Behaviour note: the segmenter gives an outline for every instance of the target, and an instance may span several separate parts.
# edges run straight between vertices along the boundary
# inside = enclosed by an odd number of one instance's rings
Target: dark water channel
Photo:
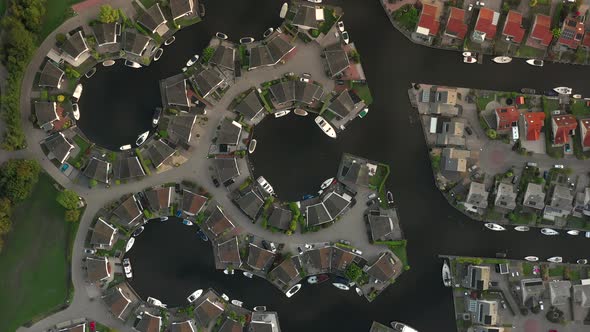
[[[282,331],[367,331],[372,319],[385,323],[394,320],[405,321],[421,331],[455,331],[451,290],[441,286],[439,254],[493,256],[497,252],[507,250],[509,257],[520,258],[529,255],[544,257],[559,255],[571,262],[588,249],[588,240],[563,236],[547,238],[536,232],[491,232],[455,211],[435,188],[427,150],[418,120],[408,101],[406,90],[411,81],[502,90],[516,90],[527,87],[544,90],[561,85],[571,86],[579,93],[589,92],[587,67],[547,64],[542,69],[530,67],[518,59],[507,65],[499,65],[488,62],[482,65],[464,65],[456,52],[436,50],[414,45],[392,28],[378,0],[335,1],[345,10],[345,25],[358,49],[375,101],[368,116],[354,121],[335,141],[325,139],[313,124],[292,115],[279,119],[265,120],[253,133],[259,141],[254,157],[255,174],[266,176],[283,198],[291,199],[313,190],[326,178],[334,175],[342,153],[347,152],[387,163],[391,166],[392,174],[387,184],[398,202],[402,226],[409,241],[408,251],[411,268],[371,305],[351,292],[342,292],[329,285],[306,286],[294,297],[288,300],[272,286],[257,278],[250,280],[238,275],[231,277],[214,270],[210,246],[199,240],[192,229],[177,223],[149,224],[130,253],[135,271],[132,284],[144,298],[153,296],[171,305],[184,304],[186,296],[198,288],[212,287],[244,302],[246,306],[264,305],[279,312]],[[126,101],[113,99],[107,102],[113,107],[101,106],[108,95],[89,91],[92,83],[85,85],[82,108],[88,107],[101,115],[85,115],[96,119],[82,129],[89,134],[94,127],[100,145],[117,147],[127,140],[125,130],[133,137],[143,130],[145,108],[156,107],[160,96],[150,105],[158,79],[176,73],[191,55],[200,51],[214,31],[224,31],[234,39],[247,35],[258,37],[267,27],[279,25],[278,11],[283,1],[234,1],[208,1],[205,21],[178,34],[176,43],[167,49],[159,62],[130,76],[111,77],[111,74],[124,73],[125,68],[114,68],[113,73],[96,73],[97,89],[109,90],[116,85],[130,89],[128,94],[111,92],[118,97],[133,100],[146,99],[126,107],[133,110],[128,120],[118,118]],[[137,127],[121,130],[116,139],[100,133],[100,128],[118,122],[137,122]]]

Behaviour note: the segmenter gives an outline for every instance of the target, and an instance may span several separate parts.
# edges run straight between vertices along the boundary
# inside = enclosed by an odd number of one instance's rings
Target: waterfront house
[[[569,136],[575,135],[575,131],[577,127],[577,119],[572,115],[566,114],[568,115],[556,115],[552,117],[553,146],[559,146],[563,145],[569,141]]]
[[[156,187],[145,191],[145,195],[148,203],[152,210],[157,211],[163,211],[168,212],[172,202],[173,187],[169,186],[162,187]]]
[[[219,206],[215,206],[212,212],[206,220],[204,224],[207,229],[217,238],[228,232],[232,231],[235,227],[233,223],[229,220]]]
[[[116,286],[109,289],[106,294],[102,297],[109,310],[116,318],[126,321],[128,317],[132,314],[138,302],[138,298],[134,294],[126,283],[121,283]]]
[[[93,228],[90,243],[95,249],[101,249],[110,250],[114,242],[115,236],[117,233],[117,229],[113,226],[107,222],[100,216]]]
[[[350,67],[350,62],[348,56],[346,52],[343,48],[341,44],[336,44],[326,47],[323,52],[328,66],[328,70],[331,78],[334,78],[340,75],[345,70]]]
[[[109,184],[109,174],[112,168],[112,164],[103,160],[99,159],[93,156],[89,161],[83,172],[84,175],[91,179],[104,183]]]
[[[545,206],[543,218],[553,221],[557,218],[564,218],[571,214],[573,201],[574,198],[569,188],[561,185],[555,185],[552,195],[551,199],[550,204]]]
[[[331,259],[333,251],[333,247],[329,246],[318,248],[304,251],[300,256],[301,263],[305,268],[305,270],[312,274],[325,273],[331,272],[331,265],[332,261]]]
[[[163,139],[157,140],[152,140],[149,144],[147,151],[153,166],[157,169],[177,151],[172,147]]]
[[[585,33],[581,46],[587,51],[590,50],[590,35],[589,33]]]
[[[110,23],[97,23],[92,26],[92,31],[95,37],[96,43],[98,47],[108,45],[115,44],[118,42],[118,38],[120,34],[120,24],[117,22]]]
[[[521,43],[525,34],[525,30],[522,26],[522,21],[523,17],[522,14],[513,10],[510,10],[507,15],[502,34],[505,40],[515,43]]]
[[[177,106],[181,107],[181,110],[185,110],[189,108],[190,104],[187,92],[187,82],[184,78],[173,83],[165,85],[165,91],[166,105],[173,108]]]
[[[336,219],[344,213],[350,204],[352,197],[351,197],[345,193],[341,194],[333,191],[323,197],[323,202],[326,208],[332,219]]]
[[[345,89],[337,96],[331,100],[326,110],[328,112],[330,112],[335,116],[329,120],[336,128],[344,129],[344,126],[350,121],[357,117],[358,113],[365,107],[364,103],[356,93],[350,90]]]
[[[513,185],[505,183],[500,183],[497,190],[496,197],[494,203],[495,206],[511,211],[516,208],[516,198],[517,194],[514,190]]]
[[[393,220],[389,216],[385,215],[378,215],[368,214],[367,218],[369,223],[370,228],[371,240],[372,242],[379,241],[384,241],[391,240],[391,236],[394,228]]]
[[[235,198],[235,202],[238,206],[251,220],[255,221],[260,213],[262,208],[264,204],[264,201],[256,191],[251,187],[248,191],[242,194],[239,197]]]
[[[473,312],[472,318],[472,322],[476,324],[489,325],[496,325],[498,322],[498,301],[478,300],[469,300],[469,310]]]
[[[266,311],[262,312],[256,311],[252,313],[251,319],[247,331],[250,332],[280,332],[280,328],[279,323],[278,316],[276,312],[270,312]]]
[[[138,204],[134,195],[130,195],[127,199],[122,202],[112,213],[119,218],[118,222],[122,225],[128,228],[133,228],[143,222],[142,212],[139,208]]]
[[[468,30],[468,26],[465,22],[465,10],[454,7],[450,7],[450,12],[445,31],[445,35],[462,40],[463,40]]]
[[[283,208],[273,203],[269,208],[268,213],[268,225],[277,228],[281,230],[288,230],[290,226],[292,219],[292,214],[291,210]]]
[[[196,320],[202,327],[207,328],[212,322],[216,321],[219,316],[224,312],[224,305],[216,295],[210,295],[201,300],[199,304],[195,306],[195,314]]]
[[[218,332],[243,332],[244,330],[243,326],[237,321],[227,316],[223,321],[223,322],[217,331]]]
[[[45,62],[45,64],[40,74],[38,85],[39,87],[52,88],[60,89],[64,74],[64,71],[59,68],[53,61],[49,60]]]
[[[442,151],[442,159],[441,157],[442,168],[444,171],[453,172],[465,172],[467,169],[467,161],[471,154],[469,150],[464,150],[453,148],[444,148]]]
[[[450,120],[452,121],[443,122],[440,133],[437,133],[436,138],[436,145],[441,146],[446,146],[450,145],[455,146],[465,146],[465,142],[464,131],[465,124],[459,120],[455,119]],[[433,117],[430,119],[436,119],[432,121],[438,122],[439,118],[437,117]]]
[[[107,279],[111,276],[111,267],[107,257],[87,257],[85,261],[86,273],[87,281],[92,284],[101,282]]]
[[[207,68],[201,67],[196,70],[191,79],[196,88],[196,90],[202,98],[205,98],[215,91],[219,87],[224,83],[224,79],[219,71],[214,68]]]
[[[249,246],[247,264],[254,270],[263,272],[267,272],[271,266],[275,258],[275,254],[268,250],[262,248],[250,242]]]
[[[182,210],[186,215],[190,216],[194,216],[201,212],[207,201],[207,197],[194,193],[184,188],[182,198]]]
[[[269,273],[270,280],[281,288],[285,289],[290,286],[296,281],[301,280],[300,273],[300,262],[298,256],[292,256],[294,257],[287,258],[276,267]]]
[[[437,16],[438,7],[425,3],[422,4],[422,9],[416,29],[416,33],[428,37],[430,36],[435,37],[438,33],[440,23],[438,20],[438,14]]]
[[[232,185],[234,179],[240,175],[240,172],[238,167],[237,160],[234,156],[216,156],[213,160],[213,162],[219,182],[226,186]]]
[[[153,315],[146,311],[142,312],[138,322],[134,327],[134,329],[140,332],[160,332],[162,327],[162,320],[160,316]]]
[[[584,25],[581,17],[575,17],[571,15],[564,20],[561,29],[561,33],[559,38],[557,42],[560,46],[574,50],[576,50],[579,46],[582,41],[585,32]]]
[[[83,55],[89,51],[89,48],[87,44],[81,30],[75,33],[67,38],[64,42],[61,48],[65,53],[67,55],[66,60],[70,60],[67,62],[72,62],[76,63]]]
[[[61,165],[67,160],[70,155],[71,151],[74,149],[74,145],[66,138],[62,132],[58,132],[48,137],[43,141],[43,145],[46,147],[49,152],[48,157],[50,159],[56,159]]]
[[[545,116],[545,112],[527,112],[522,114],[521,119],[522,126],[523,130],[526,134],[526,140],[535,141],[539,140],[541,132],[544,126]]]
[[[590,187],[586,187],[583,192],[577,192],[575,195],[574,207],[573,211],[573,215],[579,218],[584,216],[582,215],[590,215]]]
[[[242,265],[240,254],[238,240],[237,235],[225,241],[217,244],[217,256],[220,262],[224,264],[230,265],[235,268],[236,268]]]
[[[467,269],[467,274],[464,283],[465,287],[471,289],[475,290],[484,291],[489,288],[490,276],[490,266],[469,265]]]
[[[148,30],[151,34],[155,34],[160,27],[166,25],[167,21],[160,7],[159,3],[156,3],[147,9],[137,18],[137,22]],[[161,35],[164,33],[158,33]]]
[[[339,247],[334,246],[333,251],[331,264],[332,272],[345,272],[349,264],[357,261],[361,257],[355,254],[348,250],[345,250]]]
[[[174,21],[181,18],[192,15],[195,5],[193,0],[170,0],[169,5],[173,20]]]
[[[532,183],[528,183],[525,194],[524,195],[523,206],[528,207],[539,210],[542,210],[545,206],[545,194],[543,191],[543,186],[539,184],[534,183],[530,182]]]
[[[543,49],[550,45],[553,38],[553,34],[551,30],[551,17],[544,15],[540,14],[536,14],[535,17],[531,34],[530,34],[529,38],[536,42],[530,44],[535,47]]]
[[[574,303],[578,304],[579,305],[583,308],[590,308],[590,284],[582,284],[580,285],[574,285],[573,288],[574,292],[573,290]]]
[[[145,176],[145,172],[140,161],[138,157],[134,156],[135,157],[131,157],[120,159],[118,159],[115,163],[114,171],[114,175],[116,179],[124,180],[129,179]]]
[[[215,50],[213,55],[210,60],[209,63],[213,64],[228,70],[234,70],[235,62],[235,48],[223,45],[219,45]]]
[[[150,43],[151,38],[147,36],[142,34],[135,30],[126,30],[123,35],[123,49],[124,51],[140,57],[144,56],[144,52],[146,51],[149,41]]]
[[[584,118],[586,119],[581,119],[579,120],[580,128],[581,136],[580,134],[581,145],[584,151],[590,149],[590,118]]]
[[[169,139],[178,144],[183,144],[184,148],[188,148],[188,144],[192,137],[192,133],[194,125],[196,121],[197,116],[192,114],[189,115],[181,114],[173,117],[171,119],[167,129],[169,135]]]
[[[321,202],[316,204],[310,205],[306,207],[306,214],[305,212],[307,226],[310,227],[317,226],[327,222],[331,221],[332,219],[323,202]]]
[[[56,102],[40,101],[34,101],[34,108],[35,112],[36,122],[38,126],[46,131],[49,131],[53,129],[53,122],[59,119],[57,112],[57,106]]]
[[[468,194],[466,199],[463,203],[467,211],[482,214],[488,205],[488,199],[489,193],[485,189],[484,184],[476,182],[471,182],[470,185]]]
[[[496,126],[497,131],[505,131],[512,130],[513,127],[517,127],[520,116],[520,114],[517,108],[513,106],[509,106],[505,107],[497,108],[495,110]]]
[[[566,280],[557,280],[549,282],[549,286],[550,300],[552,306],[562,306],[570,303],[571,293],[571,289],[572,285],[570,281]]]
[[[497,25],[501,14],[497,12],[488,8],[482,7],[484,8],[480,8],[478,17],[473,33],[471,37],[473,41],[482,43],[487,40],[489,41],[493,40],[496,34],[497,29]]]
[[[430,103],[428,110],[430,114],[435,114],[445,116],[458,116],[459,110],[456,105],[457,97],[457,91],[455,88],[439,87],[433,87],[429,89],[423,89],[420,98],[420,102]]]
[[[304,30],[315,29],[319,27],[320,22],[324,22],[324,10],[322,7],[309,4],[302,3],[298,4],[291,4],[291,9],[295,14],[293,17],[291,24],[295,26]]]
[[[220,125],[220,129],[218,130],[216,144],[234,145],[238,145],[242,131],[242,125],[239,123],[228,118],[224,118]]]
[[[388,252],[382,252],[377,260],[371,265],[366,270],[367,274],[376,280],[380,282],[387,282],[392,281],[396,274],[401,271],[401,263],[397,264],[395,259],[392,253]]]
[[[297,81],[293,80],[288,80],[271,85],[269,88],[271,99],[276,108],[282,108],[290,106],[292,103],[296,102],[309,105],[321,99],[323,95],[323,89],[318,85],[314,83]]]
[[[521,293],[522,305],[525,306],[533,306],[530,304],[537,304],[539,300],[541,300],[545,292],[545,286],[543,280],[539,278],[533,278],[531,279],[522,279],[520,282]]]
[[[234,110],[239,114],[243,115],[247,120],[251,120],[255,118],[260,115],[264,111],[264,107],[261,102],[258,96],[258,92],[254,89],[253,89],[236,105]]]
[[[249,66],[249,70],[250,70],[265,66],[271,66],[276,64],[280,61],[296,47],[290,42],[290,36],[280,33],[277,34],[273,34],[266,39],[266,44],[260,44],[251,48],[250,47]]]
[[[173,322],[171,323],[169,328],[169,332],[197,332],[196,327],[195,329],[194,323],[192,319],[191,319],[181,322]]]

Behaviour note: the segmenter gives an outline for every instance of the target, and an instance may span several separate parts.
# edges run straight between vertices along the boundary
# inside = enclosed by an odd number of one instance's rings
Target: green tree
[[[40,166],[35,160],[17,159],[10,159],[0,166],[0,191],[11,201],[16,203],[25,199],[29,196],[38,179],[40,170]]]
[[[350,263],[347,267],[344,274],[349,280],[354,281],[356,282],[362,275],[362,271],[360,267],[354,263]]]
[[[65,213],[65,220],[69,222],[76,222],[79,220],[80,216],[80,210],[78,209],[73,209],[69,210],[66,210]]]
[[[11,227],[11,210],[12,208],[10,200],[8,198],[2,197],[4,198],[0,198],[0,235],[2,235],[8,233]]]
[[[100,9],[99,17],[99,21],[103,23],[110,23],[117,22],[119,19],[119,12],[117,9],[113,9],[110,5],[106,4],[101,6]]]
[[[94,179],[91,179],[89,182],[89,186],[92,188],[96,186],[98,183],[98,181]]]
[[[59,193],[56,199],[58,203],[68,210],[77,209],[78,207],[79,197],[77,193],[73,191],[66,189]]]
[[[203,63],[208,63],[212,57],[214,53],[214,48],[210,47],[208,47],[203,50],[203,55],[202,57]]]
[[[497,134],[496,130],[492,129],[488,129],[486,132],[486,135],[489,136],[487,137],[491,139],[495,139],[497,138]]]
[[[46,5],[45,0],[14,0],[10,2],[10,11],[11,15],[22,22],[26,26],[27,30],[34,32],[40,31],[43,19],[46,12]]]
[[[552,29],[551,31],[554,38],[559,38],[561,34],[561,29],[556,27],[557,28]]]

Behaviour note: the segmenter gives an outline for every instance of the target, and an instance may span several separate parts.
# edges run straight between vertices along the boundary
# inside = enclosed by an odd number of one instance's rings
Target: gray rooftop
[[[292,213],[290,210],[282,208],[273,204],[270,209],[268,220],[268,225],[284,230],[288,230],[289,228],[292,217]]]
[[[212,68],[207,68],[197,72],[193,75],[193,79],[197,89],[199,93],[202,97],[206,97],[218,86],[224,81],[219,72]]]
[[[207,298],[202,302],[195,308],[195,315],[198,322],[203,326],[207,326],[224,312],[224,307],[222,303],[216,299],[211,299]]]
[[[89,49],[86,43],[83,35],[81,31],[79,31],[68,38],[63,44],[61,48],[72,58],[76,59]]]
[[[64,133],[59,132],[52,135],[45,139],[44,144],[46,147],[54,157],[56,159],[61,163],[63,163],[66,161],[74,147],[69,141],[63,134]]]
[[[267,43],[267,47],[270,54],[271,60],[272,58],[273,63],[277,63],[288,53],[295,47],[283,38],[288,38],[288,36],[283,34],[275,34]]]
[[[109,274],[108,268],[107,266],[108,262],[106,257],[86,257],[86,262],[87,278],[90,283],[98,282],[107,278],[108,278]]]
[[[377,260],[368,268],[367,273],[379,281],[384,282],[391,280],[395,276],[396,272],[395,268],[396,262],[393,256],[390,252],[383,252]]]
[[[301,4],[301,5],[297,6],[297,10],[292,22],[294,25],[298,25],[303,27],[312,28],[317,28],[319,24],[316,18],[315,6]]]
[[[276,102],[280,104],[295,101],[295,84],[293,80],[288,80],[281,82],[277,83],[270,86],[269,89]]]
[[[298,80],[299,81],[295,81],[295,100],[302,103],[309,105],[315,100],[320,99],[323,95],[323,89],[319,85],[311,83],[302,82]]]
[[[98,46],[111,43],[115,43],[117,41],[117,37],[116,33],[118,24],[120,23],[115,22],[111,23],[97,23],[92,26],[92,29],[97,42]]]
[[[142,212],[140,211],[138,206],[133,195],[131,195],[116,208],[113,212],[117,217],[119,217],[122,223],[127,226],[132,226],[132,224],[137,223],[138,219],[141,220],[140,216],[142,215]]]
[[[162,322],[160,316],[158,316],[152,315],[146,311],[142,313],[142,315],[140,320],[137,325],[134,329],[135,329],[140,332],[156,332],[160,331]]]
[[[544,200],[545,202],[545,194],[543,191],[543,186],[539,184],[533,183],[528,183],[526,191],[524,195],[523,205],[529,207],[536,209],[542,210],[545,205]]]
[[[306,214],[307,224],[309,227],[319,225],[331,221],[332,219],[324,203],[320,203],[313,205],[306,207]]]
[[[495,200],[495,206],[503,208],[510,210],[514,210],[516,207],[516,193],[513,186],[509,184],[503,183],[499,183],[498,189]]]
[[[239,169],[237,163],[236,157],[226,158],[221,157],[217,157],[213,160],[217,173],[220,182],[223,183],[240,175]]]
[[[229,263],[238,268],[241,264],[241,261],[238,242],[238,238],[235,236],[217,245],[218,254],[219,258],[222,263]]]
[[[151,161],[153,165],[157,168],[163,164],[168,158],[174,154],[176,150],[169,145],[163,140],[153,140],[150,144],[147,150]]]
[[[252,189],[242,196],[236,199],[236,202],[240,208],[250,219],[255,220],[259,213],[264,203],[263,199],[256,193]]]
[[[234,69],[235,55],[235,49],[232,47],[227,47],[223,45],[219,45],[215,50],[214,54],[210,60],[210,63],[232,70]]]
[[[145,27],[153,33],[157,30],[159,26],[167,22],[164,16],[158,3],[156,3],[146,10],[137,19],[138,23],[139,23]]]
[[[92,157],[83,172],[88,178],[105,183],[108,183],[108,176],[110,171],[112,167],[112,163],[96,158],[97,157]]]
[[[182,198],[182,210],[188,215],[194,215],[200,212],[207,201],[207,197],[200,195],[186,189],[184,188]]]
[[[170,135],[183,142],[188,143],[192,136],[192,131],[194,124],[196,120],[196,115],[177,115],[171,119],[167,130]]]
[[[37,124],[41,127],[54,121],[59,119],[56,110],[56,102],[39,101],[35,101],[34,106],[35,111],[35,115],[37,119]]]
[[[393,229],[393,223],[392,219],[388,216],[375,215],[369,214],[368,217],[372,238],[373,241],[379,241],[388,239],[388,236],[392,233]]]
[[[571,296],[571,289],[572,285],[570,281],[564,280],[558,280],[549,282],[550,299],[552,305],[557,306],[568,304]]]
[[[262,111],[264,110],[264,107],[260,101],[258,97],[257,90],[253,89],[239,103],[235,106],[235,111],[242,115],[248,119],[252,119]]]
[[[275,254],[268,250],[262,248],[252,243],[249,244],[248,257],[247,262],[249,266],[256,270],[265,271],[270,267],[275,258]]]
[[[127,52],[140,56],[142,55],[148,44],[151,39],[149,37],[142,34],[136,31],[127,30],[124,32],[123,45],[123,49]]]
[[[175,83],[165,86],[166,97],[168,105],[189,107],[189,102],[187,94],[187,88],[186,79],[183,79]]]
[[[260,45],[250,48],[249,65],[251,69],[263,66],[271,65],[273,62],[271,57],[270,52],[266,45]]]
[[[331,192],[324,197],[323,202],[331,218],[334,219],[340,215],[347,208],[351,201],[347,199],[341,195],[335,192]]]
[[[221,123],[221,126],[218,132],[216,144],[238,145],[242,128],[240,124],[228,118],[224,118]]]
[[[574,296],[574,301],[579,304],[582,308],[589,308],[590,306],[590,284],[585,284],[587,285],[575,285],[573,286],[574,292],[573,290]]]
[[[156,188],[152,188],[144,192],[146,197],[149,204],[152,209],[157,211],[163,209],[167,209],[170,207],[172,199],[172,193],[173,187],[158,187]]]
[[[141,164],[138,157],[127,157],[129,158],[119,159],[115,164],[114,174],[117,179],[127,179],[145,176],[145,173]]]
[[[339,117],[342,118],[346,117],[354,108],[355,104],[350,94],[349,90],[344,90],[331,102],[327,109]]]
[[[485,189],[484,184],[476,182],[471,182],[469,192],[467,196],[466,203],[475,206],[479,208],[487,208],[488,204],[488,199],[489,193]]]
[[[51,61],[47,61],[44,66],[40,74],[39,82],[39,86],[50,87],[55,88],[59,88],[64,74],[64,72]]]
[[[170,0],[169,5],[173,19],[176,19],[189,14],[193,11],[194,5],[193,0]]]
[[[324,52],[328,66],[330,72],[332,77],[337,75],[346,69],[350,66],[350,64],[347,53],[343,50],[341,45],[337,44],[335,46],[326,48]]]
[[[113,244],[112,241],[113,237],[116,232],[116,228],[105,221],[100,217],[99,218],[95,225],[94,225],[91,237],[90,242],[93,245],[103,246],[107,247]]]
[[[567,187],[560,185],[556,185],[554,188],[553,194],[551,198],[551,207],[560,209],[565,210],[571,210],[574,197],[571,192]]]

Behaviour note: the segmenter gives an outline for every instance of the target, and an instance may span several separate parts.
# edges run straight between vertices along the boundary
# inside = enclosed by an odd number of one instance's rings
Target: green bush
[[[215,51],[215,49],[211,47],[208,47],[203,50],[203,54],[202,59],[203,63],[207,64],[209,62],[213,55]]]

